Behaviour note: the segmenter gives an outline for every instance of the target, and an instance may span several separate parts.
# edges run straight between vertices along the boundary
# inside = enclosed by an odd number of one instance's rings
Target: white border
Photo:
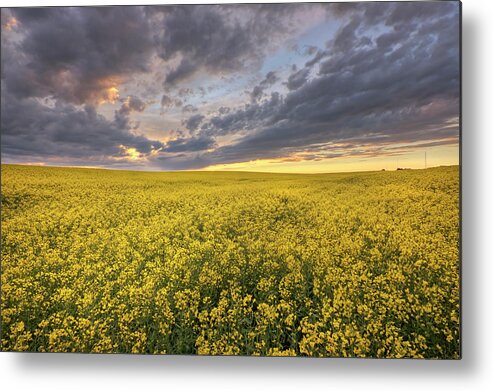
[[[276,358],[162,356],[0,353],[0,386],[4,389],[27,390],[86,389],[147,390],[160,389],[181,390],[185,389],[210,390],[230,389],[251,390],[355,390],[464,390],[488,390],[493,386],[493,303],[493,259],[489,257],[492,235],[490,224],[493,219],[492,165],[493,128],[491,115],[493,102],[492,81],[493,2],[481,0],[463,0],[463,7],[463,219],[463,359],[459,361],[439,361]],[[136,1],[39,0],[0,0],[0,6],[109,5],[124,5],[140,3]],[[147,0],[139,4],[163,4],[171,1]],[[202,3],[199,1],[181,0],[175,3]],[[219,0],[215,3],[232,2]]]

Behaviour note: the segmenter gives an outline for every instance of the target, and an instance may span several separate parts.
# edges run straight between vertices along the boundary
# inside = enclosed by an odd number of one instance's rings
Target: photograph
[[[154,355],[241,356],[460,360],[462,356],[461,252],[461,88],[462,4],[457,1],[364,1],[354,2],[12,7],[1,8],[1,312],[0,347],[1,352],[98,353]]]

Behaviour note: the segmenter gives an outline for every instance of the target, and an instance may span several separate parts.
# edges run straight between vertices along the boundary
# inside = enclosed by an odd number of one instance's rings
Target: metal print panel
[[[460,355],[460,2],[386,2],[31,8],[4,8],[1,12],[1,159],[1,347],[3,351],[458,359]]]

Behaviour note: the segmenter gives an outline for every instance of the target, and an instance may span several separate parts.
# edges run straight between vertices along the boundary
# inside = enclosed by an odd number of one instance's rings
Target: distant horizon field
[[[404,166],[394,169],[357,170],[355,171],[338,171],[316,172],[288,172],[237,170],[223,169],[225,170],[199,170],[156,170],[124,169],[108,167],[84,166],[72,166],[54,165],[36,164],[14,163],[0,163],[0,166],[11,166],[34,167],[45,168],[68,169],[95,170],[100,170],[124,172],[153,173],[240,173],[284,175],[318,175],[341,174],[375,173],[380,172],[407,171],[417,171],[449,167],[455,167],[460,168],[460,164],[448,164],[418,168],[409,168]]]
[[[411,358],[460,358],[460,259],[459,166],[392,171],[310,174],[213,171],[152,172],[1,164],[1,303],[1,350],[7,351],[68,352],[342,357]]]

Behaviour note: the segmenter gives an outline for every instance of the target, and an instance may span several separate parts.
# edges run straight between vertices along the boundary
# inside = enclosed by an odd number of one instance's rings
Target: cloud
[[[133,111],[140,112],[144,111],[147,106],[147,104],[138,97],[134,96],[129,96],[122,100],[122,104],[118,112],[124,115],[128,115]]]
[[[167,75],[165,85],[174,85],[191,77],[202,70],[212,74],[228,73],[239,70],[260,68],[263,59],[267,52],[276,48],[285,40],[287,35],[297,30],[303,23],[300,17],[307,8],[305,4],[267,4],[263,5],[196,5],[169,7],[154,7],[154,12],[162,13],[162,26],[164,33],[158,38],[158,55],[166,61],[181,57],[180,61]]]
[[[198,111],[198,109],[194,106],[190,104],[186,104],[188,105],[183,106],[182,111],[184,113],[192,113]]]
[[[179,138],[174,140],[168,141],[163,149],[163,152],[173,153],[182,152],[193,152],[206,150],[211,148],[215,146],[215,140],[209,137],[203,137]]]
[[[310,69],[308,68],[303,68],[293,73],[289,76],[286,84],[288,89],[290,90],[294,90],[300,87],[307,82],[308,78],[310,74]]]
[[[187,119],[184,123],[185,127],[192,133],[196,131],[202,121],[202,120],[206,117],[200,114],[195,114]]]
[[[370,2],[364,3],[229,5],[123,7],[18,8],[2,10],[2,154],[10,158],[69,159],[76,161],[120,162],[131,151],[133,157],[146,159],[160,167],[176,169],[199,168],[209,165],[272,158],[295,159],[320,159],[348,154],[388,152],[390,143],[418,142],[421,146],[449,142],[458,136],[459,94],[459,5],[455,2],[429,2],[401,3]],[[301,34],[324,20],[338,29],[315,46],[296,41]],[[286,55],[284,64],[271,67],[285,55],[281,48],[306,48],[301,52],[290,52],[301,66],[293,66],[288,73],[285,67],[295,61]],[[131,121],[132,116],[147,123],[150,134],[177,138],[164,143],[142,134],[146,129]],[[257,78],[262,70],[265,77],[259,82]],[[158,115],[169,109],[166,119]],[[270,54],[274,60],[264,62]]]
[[[290,17],[305,7],[259,6],[196,6],[158,7],[109,7],[19,8],[2,11],[2,152],[7,156],[70,157],[74,159],[93,158],[97,156],[112,158],[121,155],[122,146],[139,154],[145,154],[163,147],[160,142],[137,134],[138,128],[129,119],[131,112],[143,112],[148,105],[133,92],[126,90],[126,98],[120,98],[121,85],[131,81],[139,75],[155,71],[157,57],[171,64],[178,63],[167,75],[169,85],[202,70],[210,72],[229,72],[253,65],[259,66],[267,50],[285,38],[283,34],[292,29]],[[168,144],[168,150],[195,150],[208,149],[216,143],[208,136],[202,135],[189,141],[179,140]],[[185,113],[194,112],[196,108],[190,104],[183,106],[183,100],[195,93],[190,87],[179,87],[178,96],[161,95],[161,107],[182,106]],[[120,104],[111,120],[98,113],[98,105],[104,103]],[[197,113],[184,123],[191,133],[197,129],[204,117]],[[287,15],[279,21],[275,13]],[[197,89],[203,96],[205,88]],[[265,34],[272,38],[265,41]]]
[[[261,103],[256,102],[247,104],[242,108],[237,109],[225,110],[225,108],[221,108],[218,115],[210,117],[206,122],[201,118],[202,125],[201,132],[210,136],[216,137],[240,132],[253,131],[260,128],[269,121],[282,104],[282,98],[278,92],[272,92],[270,98]]]
[[[417,9],[407,22],[396,16],[399,3],[379,3],[381,19],[388,28],[378,30],[365,26],[372,13],[367,16],[359,6],[353,16],[346,12],[347,21],[327,44],[329,55],[318,64],[318,73],[309,81],[307,77],[314,64],[310,64],[290,76],[287,83],[291,90],[283,97],[273,94],[271,98],[259,104],[250,104],[213,117],[203,122],[200,132],[211,135],[241,134],[234,143],[220,147],[203,157],[209,164],[228,163],[264,158],[276,158],[310,149],[317,145],[356,139],[381,144],[458,138],[459,92],[459,32],[457,4],[443,3],[441,7],[435,4],[429,9],[429,3],[412,3]],[[392,27],[387,20],[388,15],[392,16],[396,25]],[[404,22],[407,28],[401,28]]]
[[[94,160],[111,164],[122,157],[122,146],[143,155],[161,147],[161,143],[138,134],[136,125],[131,123],[129,116],[132,111],[141,112],[148,106],[138,96],[130,95],[120,100],[118,86],[121,81],[148,70],[148,63],[152,50],[151,30],[140,7],[92,8],[65,8],[22,8],[8,9],[7,13],[18,22],[14,30],[2,31],[2,102],[1,110],[2,156],[13,161],[26,159],[35,160],[73,161]],[[105,102],[122,104],[110,120],[98,113],[96,105]]]
[[[275,71],[271,71],[267,73],[264,79],[260,84],[261,86],[265,86],[266,87],[271,86],[276,83],[279,79]]]
[[[95,103],[104,97],[108,90],[135,73],[147,71],[150,58],[153,51],[153,42],[149,24],[140,7],[61,7],[57,8],[14,8],[9,10],[18,21],[18,28],[21,39],[18,44],[8,46],[8,56],[2,56],[3,77],[8,89],[18,98],[51,96],[55,98],[78,104]]]
[[[264,79],[257,85],[254,87],[250,94],[251,101],[254,103],[264,96],[264,91],[268,88],[275,84],[279,79],[275,71],[271,71],[266,74]]]
[[[135,149],[138,153],[147,154],[164,146],[158,140],[150,140],[144,136],[133,133],[125,109],[123,112],[117,111],[113,120],[108,120],[97,112],[95,106],[87,105],[82,108],[66,103],[59,103],[53,106],[47,106],[35,98],[21,99],[6,95],[2,89],[2,104],[1,108],[2,128],[2,156],[10,160],[22,159],[26,158],[48,160],[52,158],[59,159],[91,159],[96,158],[111,163],[112,159],[121,156],[121,145]]]
[[[173,100],[168,95],[164,94],[163,93],[161,100],[161,106],[164,107],[168,107],[172,105],[173,104]]]

